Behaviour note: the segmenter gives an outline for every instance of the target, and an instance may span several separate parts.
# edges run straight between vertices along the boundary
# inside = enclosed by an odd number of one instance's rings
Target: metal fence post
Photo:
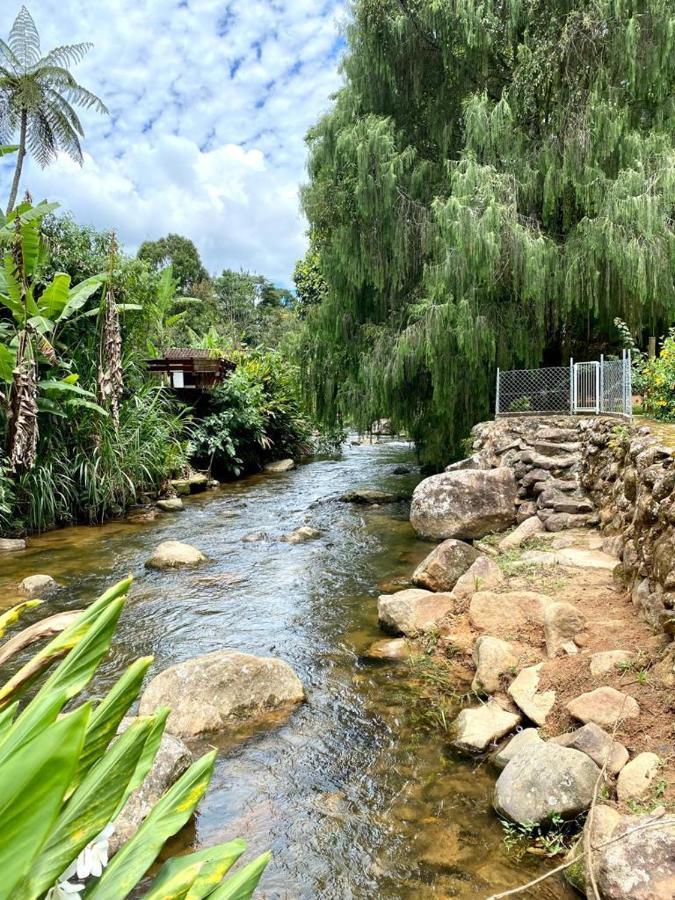
[[[572,357],[570,357],[570,414],[573,415],[575,411],[575,387],[574,366],[574,362]]]
[[[598,395],[597,402],[598,412],[604,412],[604,354],[601,354],[600,359],[598,377]]]
[[[495,414],[497,418],[500,413],[500,369],[498,366],[496,376],[496,391],[495,410]]]

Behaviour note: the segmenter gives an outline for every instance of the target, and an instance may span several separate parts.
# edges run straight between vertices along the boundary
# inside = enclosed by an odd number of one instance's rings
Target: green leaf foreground
[[[83,851],[119,815],[131,793],[142,784],[156,757],[170,710],[160,707],[153,716],[138,717],[119,735],[119,725],[138,695],[153,658],[145,657],[131,664],[100,702],[87,701],[65,715],[62,710],[88,685],[107,652],[131,584],[130,577],[109,589],[23,666],[0,689],[0,872],[0,900],[38,900],[46,895]],[[134,890],[157,858],[165,842],[186,824],[208,788],[217,755],[215,750],[198,759],[162,797],[137,830],[110,861],[99,878],[89,877],[85,891],[86,900],[122,900]],[[165,861],[145,895],[148,900],[247,900],[253,895],[271,855],[264,854],[230,874],[247,847],[240,839]],[[55,669],[17,716],[18,698],[58,661]],[[0,629],[12,627],[32,602],[18,605],[0,618]]]

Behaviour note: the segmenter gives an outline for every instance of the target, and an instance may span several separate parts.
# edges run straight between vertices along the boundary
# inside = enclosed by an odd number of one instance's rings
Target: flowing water
[[[132,658],[153,653],[156,671],[180,660],[224,648],[283,658],[296,670],[307,689],[308,701],[285,721],[223,741],[213,782],[193,824],[176,840],[174,848],[244,837],[253,853],[270,847],[274,854],[259,897],[277,900],[484,898],[546,870],[548,863],[530,855],[519,861],[504,846],[502,829],[489,805],[495,773],[451,753],[443,726],[448,720],[424,696],[424,686],[406,663],[374,663],[359,654],[381,634],[377,629],[376,598],[387,581],[405,580],[430,547],[414,537],[405,503],[371,509],[337,502],[340,493],[360,486],[410,491],[416,476],[394,476],[394,465],[414,460],[407,444],[349,447],[340,459],[311,462],[286,475],[251,477],[187,501],[186,510],[145,524],[113,523],[94,528],[69,528],[31,539],[28,551],[0,556],[0,598],[10,606],[16,582],[28,574],[47,572],[67,587],[49,605],[52,610],[79,607],[130,571],[136,580],[111,653],[94,688],[101,692]],[[191,542],[208,554],[209,562],[195,571],[150,572],[142,565],[158,542],[172,538]],[[279,536],[307,523],[321,529],[321,539],[296,546],[277,541]],[[571,898],[574,894],[554,877],[536,888],[538,898]],[[243,543],[241,537],[261,530],[269,536],[263,542]],[[242,579],[233,585],[230,573]]]

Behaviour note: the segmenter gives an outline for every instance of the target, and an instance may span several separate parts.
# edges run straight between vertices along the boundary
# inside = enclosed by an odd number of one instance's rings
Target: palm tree
[[[14,208],[25,155],[28,150],[42,168],[52,161],[60,150],[65,152],[78,163],[83,164],[82,151],[79,138],[84,134],[73,104],[107,114],[107,108],[98,97],[77,83],[68,69],[69,65],[78,63],[91,47],[90,42],[57,47],[42,57],[38,31],[28,10],[22,6],[12,26],[7,42],[0,39],[0,142],[8,142],[19,131],[18,152],[7,212]]]

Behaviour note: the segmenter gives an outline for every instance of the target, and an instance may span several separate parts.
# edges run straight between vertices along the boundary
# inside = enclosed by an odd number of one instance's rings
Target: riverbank
[[[98,697],[133,659],[150,654],[155,657],[150,677],[181,661],[224,648],[284,659],[300,675],[308,701],[274,729],[247,728],[217,737],[220,752],[212,784],[193,822],[173,842],[173,851],[201,847],[241,835],[254,855],[270,847],[274,854],[261,893],[282,900],[332,900],[338,896],[433,900],[443,894],[469,900],[546,871],[548,862],[534,856],[518,862],[504,845],[502,830],[491,809],[492,775],[485,766],[478,769],[450,747],[429,679],[406,666],[366,657],[367,647],[380,635],[373,609],[386,581],[405,579],[429,551],[429,544],[415,537],[405,501],[372,507],[338,501],[342,494],[366,487],[397,495],[410,494],[419,479],[414,452],[404,443],[346,447],[342,458],[302,464],[289,474],[252,476],[185,499],[185,511],[151,521],[62,529],[31,538],[28,550],[2,558],[0,592],[8,606],[15,600],[14,587],[25,575],[47,572],[65,587],[22,621],[26,627],[44,614],[81,607],[130,571],[135,580],[112,650],[91,690]],[[159,543],[171,539],[187,540],[206,554],[207,562],[195,570],[152,572],[143,565]],[[304,524],[322,532],[316,540],[294,545],[278,539]],[[459,697],[447,695],[444,717],[450,723],[459,709]],[[571,900],[572,890],[557,885],[550,897]],[[252,544],[241,539],[258,531],[267,537]],[[203,753],[202,740],[190,748]]]
[[[601,535],[597,522],[617,525],[612,506],[627,482],[617,454],[629,467],[639,456],[636,509],[641,509],[656,480],[645,475],[648,464],[663,478],[671,454],[643,433],[634,448],[626,429],[613,423],[538,422],[534,419],[513,423],[485,423],[474,430],[476,456],[421,484],[413,497],[412,519],[417,529],[444,541],[408,577],[407,589],[379,597],[378,616],[384,630],[414,638],[377,643],[372,651],[405,658],[437,683],[439,710],[448,691],[464,692],[464,708],[447,728],[454,748],[492,767],[496,784],[491,795],[495,811],[503,818],[507,843],[554,857],[570,850],[568,874],[575,887],[588,887],[589,896],[625,900],[670,898],[675,878],[675,780],[672,690],[675,679],[675,647],[661,616],[648,613],[668,602],[668,594],[649,594],[660,589],[637,564],[627,565],[625,546],[639,539],[642,567],[649,562],[648,548],[659,540],[659,530],[646,534],[645,518],[625,516],[636,495],[617,503],[623,514],[621,534]],[[613,491],[596,491],[601,513],[583,487],[596,488],[590,473],[602,472],[606,484],[611,464]],[[589,431],[590,442],[576,440],[576,427]],[[584,840],[571,849],[583,828]],[[509,530],[517,511],[518,526]]]

